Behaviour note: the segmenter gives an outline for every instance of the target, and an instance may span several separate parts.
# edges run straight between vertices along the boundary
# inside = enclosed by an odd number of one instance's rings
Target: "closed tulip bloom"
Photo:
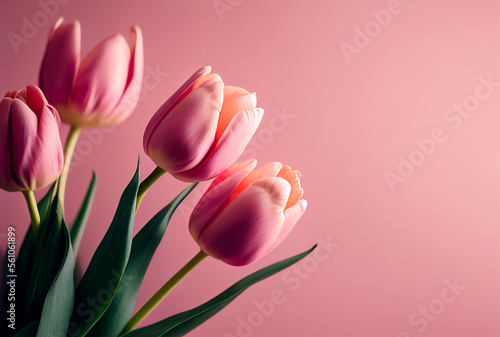
[[[56,110],[48,104],[42,92],[38,87],[31,85],[26,90],[18,91],[9,91],[0,103],[0,188],[9,191],[24,191],[40,189],[55,181],[60,174],[64,164],[63,150],[59,134],[60,119]]]
[[[210,179],[218,175],[237,160],[255,132],[263,116],[263,109],[256,108],[256,95],[238,87],[225,86],[219,75],[211,73],[211,67],[205,67],[200,69],[187,80],[158,110],[152,118],[146,128],[143,141],[146,154],[161,168],[183,181],[201,181]]]
[[[57,22],[50,33],[39,75],[39,83],[49,102],[58,110],[62,120],[67,123],[79,127],[86,127],[107,126],[119,123],[126,119],[136,107],[142,83],[143,71],[143,43],[141,29],[136,26],[132,26],[132,42],[130,47],[122,35],[118,34],[108,37],[95,46],[80,63],[81,43],[81,31],[79,21],[64,23],[62,17]]]
[[[194,239],[205,253],[228,264],[237,266],[246,265],[255,261],[266,254],[283,241],[306,210],[307,202],[302,199],[303,191],[300,184],[299,173],[277,162],[270,163],[258,169],[254,169],[257,161],[253,160],[234,164],[214,180],[193,211],[189,223],[189,229]]]

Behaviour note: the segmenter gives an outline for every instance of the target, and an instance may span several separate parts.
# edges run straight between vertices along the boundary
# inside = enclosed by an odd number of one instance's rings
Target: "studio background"
[[[145,79],[138,107],[126,122],[109,129],[85,129],[77,146],[66,193],[67,218],[72,220],[94,170],[98,178],[97,194],[79,255],[81,265],[86,266],[112,219],[120,195],[133,174],[138,154],[141,158],[141,179],[155,168],[142,149],[142,134],[153,113],[196,69],[209,64],[225,83],[257,92],[258,106],[265,110],[264,120],[242,159],[256,158],[260,165],[277,160],[299,171],[309,208],[287,239],[275,250],[252,266],[236,268],[208,258],[180,284],[142,324],[149,324],[202,303],[251,272],[320,243],[322,253],[249,289],[219,314],[189,334],[195,336],[500,336],[500,10],[499,1],[489,0],[360,0],[356,1],[238,0],[196,1],[160,0],[94,1],[64,0],[0,1],[0,93],[37,83],[38,73],[49,30],[59,17],[80,21],[82,28],[82,56],[106,36],[121,32],[130,41],[129,26],[136,24],[143,30],[145,54]],[[199,249],[187,230],[188,215],[201,193],[193,193],[175,214],[156,253],[139,294],[136,310]],[[166,174],[147,194],[136,217],[135,232],[187,185]],[[0,191],[1,232],[6,233],[7,226],[16,226],[19,243],[30,221],[22,194]],[[278,289],[282,301],[263,314],[262,307]],[[22,31],[27,22],[37,24],[31,34]],[[12,33],[24,37],[23,44],[12,43]],[[60,132],[65,140],[68,130],[65,125]],[[0,237],[5,250],[6,235]],[[35,192],[39,199],[46,190]]]

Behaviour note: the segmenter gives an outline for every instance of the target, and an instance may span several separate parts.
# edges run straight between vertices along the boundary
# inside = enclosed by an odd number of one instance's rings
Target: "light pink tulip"
[[[19,191],[40,189],[55,181],[61,173],[64,163],[63,150],[59,134],[60,119],[56,110],[48,104],[43,94],[39,88],[32,85],[21,91],[9,91],[0,102],[0,188],[9,191]]]
[[[255,261],[263,256],[283,241],[306,210],[307,202],[302,199],[303,191],[300,184],[299,173],[277,162],[270,163],[258,169],[254,170],[257,161],[253,160],[232,165],[214,180],[193,211],[189,223],[189,228],[193,237],[203,251],[213,257],[231,265],[246,265]]]
[[[76,21],[63,24],[62,18],[57,21],[50,34],[39,75],[39,83],[49,102],[58,110],[62,120],[67,123],[76,126],[105,126],[117,124],[126,119],[136,107],[138,100],[143,78],[143,43],[141,29],[136,26],[131,27],[133,45],[129,46],[124,37],[118,34],[108,37],[95,46],[80,63],[81,43],[81,34],[80,23]]]
[[[195,72],[158,110],[147,125],[143,138],[144,150],[158,166],[169,172],[175,177],[184,181],[201,181],[210,179],[218,175],[237,160],[255,132],[263,116],[263,109],[256,108],[256,95],[241,88],[229,86],[225,87],[219,75],[211,73],[211,67],[204,67]]]

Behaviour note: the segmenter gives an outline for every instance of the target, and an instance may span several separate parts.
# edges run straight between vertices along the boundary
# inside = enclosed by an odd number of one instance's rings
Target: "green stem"
[[[64,152],[65,163],[61,174],[59,179],[58,186],[59,199],[61,203],[62,209],[64,209],[64,200],[67,178],[71,161],[76,144],[82,129],[81,127],[76,126],[72,126],[69,133],[67,138],[65,147]]]
[[[139,309],[139,310],[129,321],[122,331],[120,335],[124,334],[132,330],[149,315],[152,311],[177,284],[207,256],[206,252],[200,251],[183,267],[155,293],[147,303]]]
[[[26,190],[28,191],[23,191],[23,196],[24,194],[29,209],[32,227],[33,229],[33,234],[35,234],[37,230],[40,223],[40,217],[38,209],[36,200],[34,194],[32,190]]]
[[[166,172],[165,170],[157,166],[153,172],[145,179],[141,183],[138,190],[137,202],[136,207],[136,212],[142,200],[149,188]]]

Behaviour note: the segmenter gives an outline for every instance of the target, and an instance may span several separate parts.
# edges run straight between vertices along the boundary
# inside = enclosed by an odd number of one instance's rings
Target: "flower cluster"
[[[3,329],[7,336],[22,330],[25,335],[49,336],[84,335],[109,336],[136,335],[131,332],[187,273],[207,255],[234,266],[247,265],[261,258],[282,242],[306,210],[307,203],[303,198],[299,172],[276,161],[257,168],[256,160],[241,162],[237,161],[261,122],[265,110],[257,107],[256,93],[234,86],[226,86],[220,76],[206,66],[198,70],[154,113],[145,130],[143,138],[144,151],[158,167],[141,184],[138,180],[138,171],[123,193],[115,218],[76,289],[72,282],[73,262],[93,199],[95,179],[91,183],[82,207],[71,228],[66,228],[64,216],[64,194],[71,157],[82,128],[110,126],[123,122],[136,107],[143,76],[143,42],[141,28],[133,26],[130,46],[122,35],[117,34],[102,40],[81,60],[81,29],[78,21],[64,23],[61,17],[51,30],[39,74],[39,87],[29,84],[25,90],[8,92],[0,103],[0,188],[9,191],[21,191],[25,195],[31,215],[31,225],[20,253],[20,267],[30,277],[39,277],[39,285],[28,283],[19,290],[36,296],[21,305],[23,312],[15,330]],[[183,199],[199,182],[214,179],[194,209],[189,221],[189,231],[201,250],[175,275],[130,319],[131,313],[144,274],[172,214]],[[135,214],[148,189],[166,172],[178,180],[194,183],[161,211],[132,239],[132,231]],[[112,273],[122,280],[113,290],[113,295],[91,321],[81,319],[78,309],[84,299],[99,290],[98,283]],[[207,303],[184,314],[192,312],[191,318],[183,321],[185,332],[200,324],[226,305],[227,298],[234,298],[232,287],[210,301],[220,301],[207,308]],[[275,273],[305,256],[307,252],[271,266],[240,281],[248,286]],[[155,336],[174,327],[171,318],[144,329],[144,336]],[[59,134],[60,121],[70,125],[71,129],[64,150]],[[33,191],[53,184],[52,188],[37,205]],[[148,240],[150,245],[144,250],[134,249]],[[199,312],[212,313],[200,321]],[[23,261],[22,254],[35,254]],[[116,254],[108,260],[104,252]]]

